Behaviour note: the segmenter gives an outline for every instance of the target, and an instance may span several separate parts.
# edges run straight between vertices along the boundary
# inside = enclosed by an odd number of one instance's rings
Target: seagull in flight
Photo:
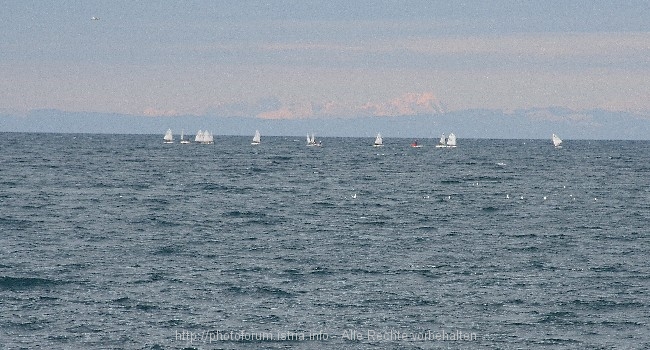
[[[100,18],[98,17],[93,16],[92,18],[91,16],[91,20],[100,20]]]

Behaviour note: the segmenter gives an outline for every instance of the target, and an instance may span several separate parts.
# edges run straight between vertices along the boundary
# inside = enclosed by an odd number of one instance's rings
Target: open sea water
[[[563,149],[555,149],[549,140],[460,140],[456,149],[436,149],[436,139],[422,140],[423,148],[409,148],[409,140],[384,138],[385,148],[372,148],[373,138],[323,138],[323,148],[306,147],[304,137],[263,137],[261,146],[251,146],[249,137],[215,137],[215,145],[163,144],[159,135],[0,134],[0,349],[288,349],[650,349],[650,141],[565,141]]]

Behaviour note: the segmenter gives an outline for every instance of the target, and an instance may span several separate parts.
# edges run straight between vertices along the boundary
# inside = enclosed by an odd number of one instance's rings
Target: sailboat
[[[166,143],[173,143],[173,137],[172,130],[170,129],[168,129],[163,138],[165,144]]]
[[[308,133],[307,138],[307,146],[314,147],[318,147],[322,146],[322,143],[320,141],[316,142],[314,134],[312,132],[311,137]]]
[[[413,141],[410,146],[414,148],[420,148],[423,146],[419,144],[417,139]]]
[[[207,130],[205,131],[199,130],[196,135],[195,138],[195,142],[203,144],[213,144],[213,135]]]
[[[184,139],[184,130],[182,130],[181,134],[180,143],[183,144],[188,144],[191,142],[188,140]]]
[[[447,147],[447,143],[446,135],[443,133],[437,145],[436,144],[436,148],[443,148]]]
[[[563,147],[561,145],[563,141],[555,134],[552,134],[552,141],[555,147],[555,148],[559,148]]]
[[[374,142],[373,146],[375,147],[379,147],[383,146],[383,141],[382,137],[380,133],[378,133]]]
[[[453,148],[457,146],[456,139],[456,137],[454,133],[450,133],[447,139],[447,147]]]
[[[440,139],[438,145],[437,143],[436,148],[453,148],[457,146],[456,135],[452,131],[447,138],[444,133],[442,135]]]
[[[251,143],[251,145],[259,145],[261,142],[261,136],[259,130],[256,130],[255,134]]]
[[[213,134],[206,130],[205,132],[204,130],[203,139],[204,139],[202,143],[205,144],[212,144],[214,143],[213,138]]]

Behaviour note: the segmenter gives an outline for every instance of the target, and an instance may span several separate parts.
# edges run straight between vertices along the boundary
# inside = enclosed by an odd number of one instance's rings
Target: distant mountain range
[[[169,127],[178,135],[183,130],[189,136],[199,130],[209,130],[215,135],[252,135],[257,128],[266,136],[301,136],[312,132],[319,136],[372,137],[379,131],[386,137],[421,138],[437,138],[443,133],[453,132],[460,138],[533,139],[548,138],[555,132],[565,139],[625,139],[650,140],[650,116],[623,112],[613,112],[599,109],[579,111],[562,108],[541,108],[509,111],[493,110],[472,110],[405,116],[367,116],[339,118],[333,117],[316,117],[297,119],[263,119],[252,117],[221,117],[213,115],[199,116],[139,116],[82,112],[68,112],[57,110],[36,110],[23,114],[0,110],[0,132],[102,133],[107,134],[158,134],[162,136]]]

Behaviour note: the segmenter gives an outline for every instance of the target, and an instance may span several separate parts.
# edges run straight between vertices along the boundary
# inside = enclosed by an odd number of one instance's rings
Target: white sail
[[[378,133],[375,140],[374,145],[375,146],[383,146],[383,141],[382,137],[380,133]]]
[[[446,143],[448,147],[456,147],[456,137],[454,133],[450,133],[447,139],[447,141]]]
[[[321,142],[316,142],[315,137],[315,136],[312,132],[311,137],[308,133],[307,138],[307,146],[318,146],[316,147],[322,146]]]
[[[205,144],[212,144],[213,142],[213,135],[207,130],[203,131],[199,130],[196,135],[195,138],[195,142]]]
[[[437,148],[446,147],[447,147],[447,140],[445,134],[443,133],[440,139],[438,144],[436,146]]]
[[[555,147],[561,147],[562,141],[556,134],[552,134],[552,141]]]
[[[181,135],[180,143],[183,144],[189,144],[190,142],[190,141],[185,139],[184,136],[184,130],[182,130]]]
[[[164,143],[173,143],[173,137],[172,130],[170,129],[168,129],[164,136]]]
[[[260,144],[261,142],[261,136],[259,130],[256,130],[255,134],[252,141],[252,144]]]
[[[201,143],[208,144],[212,144],[213,142],[213,136],[210,132],[206,130],[203,135],[203,142]]]

